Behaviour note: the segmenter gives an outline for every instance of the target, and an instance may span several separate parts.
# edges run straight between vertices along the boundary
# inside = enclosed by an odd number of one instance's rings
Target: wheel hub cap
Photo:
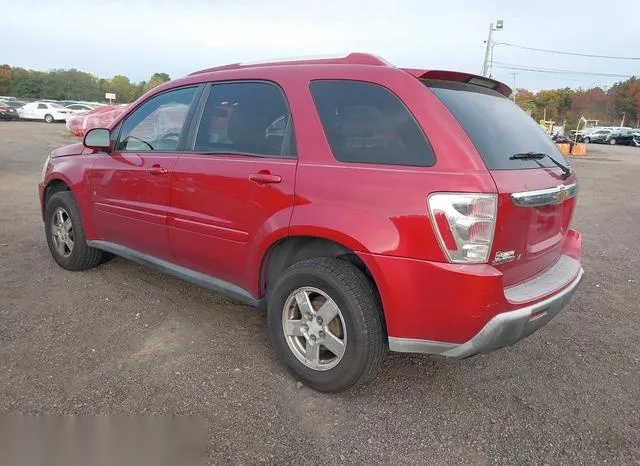
[[[67,257],[71,255],[74,244],[74,236],[73,225],[67,211],[64,208],[60,207],[55,210],[52,220],[51,233],[54,247],[58,253],[63,257]]]
[[[292,292],[285,302],[282,321],[285,338],[290,349],[296,358],[309,368],[320,371],[328,370],[336,366],[343,358],[347,342],[346,326],[341,311],[333,300],[325,293],[318,289],[310,287],[302,287]]]

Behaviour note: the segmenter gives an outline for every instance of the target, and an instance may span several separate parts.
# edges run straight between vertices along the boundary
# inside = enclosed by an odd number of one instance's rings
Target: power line
[[[502,42],[494,42],[495,46],[499,44],[522,49],[535,51],[565,55],[578,56],[593,58],[611,59],[624,60],[640,60],[640,57],[634,57],[612,56],[570,52],[553,50],[530,47],[514,44]]]
[[[543,68],[525,65],[521,65],[499,62],[494,62],[494,66],[497,68],[515,70],[544,73],[553,74],[558,74],[580,76],[592,76],[618,78],[629,78],[633,76],[627,75],[607,73],[601,73],[582,71],[569,70],[559,69]]]

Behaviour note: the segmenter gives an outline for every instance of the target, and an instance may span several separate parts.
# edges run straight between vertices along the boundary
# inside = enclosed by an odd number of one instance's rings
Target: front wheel
[[[616,140],[615,138],[611,138],[609,141],[610,146],[611,145],[615,145],[616,144]]]
[[[279,358],[294,375],[315,390],[326,392],[339,392],[365,382],[375,371],[384,355],[385,339],[379,300],[370,280],[358,269],[348,262],[330,258],[315,258],[296,263],[286,270],[269,293],[267,316],[270,340]]]
[[[588,143],[592,142],[591,141],[589,137],[585,137],[584,139],[583,137],[583,142],[588,144]]]
[[[103,255],[101,251],[87,245],[83,226],[81,221],[80,212],[73,194],[67,190],[53,194],[46,204],[45,213],[45,232],[48,246],[55,261],[64,269],[75,271],[84,270],[96,266],[102,261]]]
[[[48,114],[44,116],[44,118],[45,122],[49,123],[53,123],[54,121],[54,119],[52,115]]]

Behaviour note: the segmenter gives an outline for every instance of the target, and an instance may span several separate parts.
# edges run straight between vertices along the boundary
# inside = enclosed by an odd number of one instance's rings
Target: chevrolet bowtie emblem
[[[559,186],[559,190],[557,194],[556,195],[556,201],[557,203],[561,203],[565,200],[567,196],[567,192],[565,186]]]

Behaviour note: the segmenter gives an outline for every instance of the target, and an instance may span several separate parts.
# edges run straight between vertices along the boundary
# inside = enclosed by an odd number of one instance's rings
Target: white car
[[[85,104],[76,103],[74,104],[70,104],[63,107],[69,111],[71,115],[75,115],[84,112],[89,111],[94,109],[95,107]]]
[[[49,102],[39,102],[35,101],[27,104],[18,110],[19,116],[24,119],[30,119],[43,120],[48,123],[52,123],[56,121],[65,121],[68,116],[70,116],[70,110],[66,109],[58,104]]]

